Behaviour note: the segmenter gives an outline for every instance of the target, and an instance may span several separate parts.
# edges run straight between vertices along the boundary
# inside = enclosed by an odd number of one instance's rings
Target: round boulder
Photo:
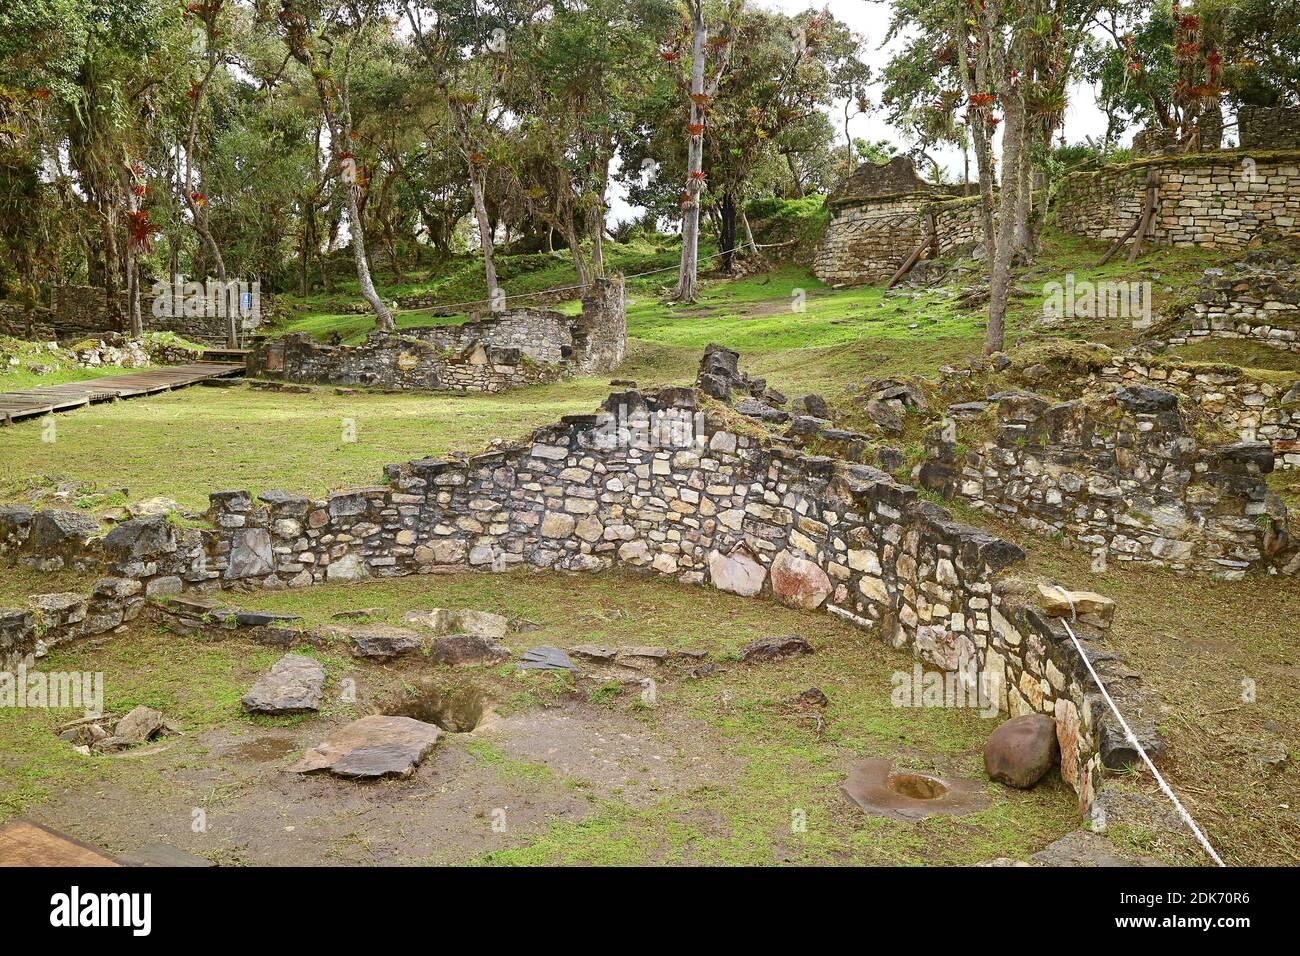
[[[988,739],[984,752],[985,771],[991,779],[1015,788],[1028,789],[1040,781],[1052,767],[1058,756],[1055,722],[1051,717],[1039,714],[1027,714],[1008,720],[995,729]]]

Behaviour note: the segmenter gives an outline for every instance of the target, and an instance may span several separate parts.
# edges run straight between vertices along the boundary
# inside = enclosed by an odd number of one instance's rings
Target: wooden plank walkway
[[[70,410],[94,403],[153,394],[191,385],[206,380],[242,374],[245,365],[226,362],[199,362],[191,364],[111,376],[11,392],[0,392],[0,423],[10,423],[17,420]]]

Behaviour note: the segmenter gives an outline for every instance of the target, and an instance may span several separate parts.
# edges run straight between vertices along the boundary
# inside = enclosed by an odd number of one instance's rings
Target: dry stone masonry
[[[977,198],[954,198],[957,190],[921,180],[908,157],[896,157],[886,164],[863,163],[838,192],[827,199],[832,217],[814,258],[812,270],[820,280],[832,285],[857,284],[887,280],[901,266],[912,250],[933,233],[936,245],[929,251],[929,257],[968,252],[982,241]]]
[[[916,468],[915,478],[925,487],[962,499],[1040,532],[1055,533],[1105,559],[1148,564],[1236,579],[1254,567],[1288,575],[1300,571],[1300,551],[1288,533],[1286,506],[1269,488],[1265,477],[1274,467],[1273,449],[1265,442],[1247,441],[1204,448],[1189,430],[1174,393],[1141,385],[1124,385],[1105,395],[1060,402],[1029,392],[1003,392],[985,401],[949,406],[947,420],[926,433],[926,459]]]
[[[1017,546],[954,521],[948,513],[877,469],[795,452],[744,433],[751,427],[728,424],[735,414],[691,389],[677,388],[646,396],[634,391],[611,395],[597,415],[572,417],[536,432],[521,446],[464,459],[414,461],[386,468],[387,485],[313,499],[281,492],[212,494],[208,529],[177,528],[161,516],[129,519],[102,536],[89,523],[49,515],[13,507],[0,514],[0,548],[11,560],[36,568],[87,567],[129,580],[155,598],[253,585],[278,588],[409,574],[532,567],[580,573],[630,566],[747,596],[765,595],[800,609],[821,609],[879,633],[896,647],[910,647],[925,664],[954,673],[1002,712],[1051,714],[1058,723],[1064,775],[1088,810],[1106,750],[1107,718],[1065,631],[1006,570],[1024,557]],[[1152,708],[1129,673],[1113,662],[1116,692],[1153,742]],[[1090,640],[1103,635],[1079,624]]]
[[[493,393],[532,384],[554,381],[568,373],[584,374],[611,371],[621,364],[626,350],[626,316],[624,287],[621,277],[597,280],[583,300],[583,311],[578,317],[540,309],[515,309],[485,320],[456,325],[404,328],[397,333],[371,332],[360,346],[334,346],[322,344],[302,333],[262,343],[247,358],[249,374],[300,383]]]
[[[1147,358],[1129,355],[1116,355],[1093,376],[1096,381],[1124,384],[1150,385],[1177,393],[1184,408],[1218,431],[1233,433],[1241,442],[1267,442],[1272,448],[1275,469],[1300,468],[1300,380],[1279,382],[1252,376],[1248,371],[1234,366],[1181,362],[1165,357]]]
[[[1141,215],[1148,169],[1156,168],[1159,178],[1157,209],[1147,241],[1164,245],[1242,248],[1258,235],[1300,236],[1300,152],[1251,155],[1247,152],[1221,152],[1157,158],[1094,171],[1077,171],[1063,178],[1052,201],[1056,223],[1065,231],[1113,242],[1126,232]]]
[[[1165,345],[1178,345],[1209,338],[1249,340],[1278,350],[1300,353],[1300,266],[1284,263],[1257,269],[1243,263],[1229,275],[1220,269],[1209,270],[1201,283],[1197,298],[1177,329],[1165,338]]]

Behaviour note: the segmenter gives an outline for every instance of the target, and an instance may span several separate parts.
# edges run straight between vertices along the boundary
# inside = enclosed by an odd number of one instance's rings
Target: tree
[[[396,326],[392,315],[375,289],[367,256],[364,225],[359,204],[367,173],[352,151],[354,143],[350,97],[350,85],[355,58],[364,54],[376,31],[388,24],[379,15],[383,4],[355,0],[283,0],[278,18],[289,53],[308,73],[315,90],[329,135],[339,185],[346,204],[351,243],[360,289],[376,315],[376,328],[388,332]]]
[[[701,197],[704,189],[706,176],[703,170],[703,137],[707,107],[717,92],[731,55],[732,45],[727,32],[717,33],[709,49],[715,59],[713,71],[707,78],[706,47],[709,39],[704,14],[704,0],[690,0],[692,51],[689,93],[690,103],[687,130],[687,156],[685,189],[682,194],[682,250],[675,299],[682,302],[694,302],[698,286],[698,250]],[[732,23],[742,8],[743,0],[732,0],[727,10]]]

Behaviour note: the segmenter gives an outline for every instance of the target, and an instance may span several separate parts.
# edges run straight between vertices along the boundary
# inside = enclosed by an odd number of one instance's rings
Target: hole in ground
[[[896,794],[912,799],[923,800],[932,800],[941,798],[948,793],[948,787],[940,780],[920,774],[902,773],[889,776],[886,783],[887,787]]]
[[[450,733],[465,733],[474,730],[482,719],[487,708],[487,697],[481,689],[471,684],[447,685],[428,680],[422,680],[410,686],[396,696],[381,712],[389,716],[401,716],[433,724]]]

